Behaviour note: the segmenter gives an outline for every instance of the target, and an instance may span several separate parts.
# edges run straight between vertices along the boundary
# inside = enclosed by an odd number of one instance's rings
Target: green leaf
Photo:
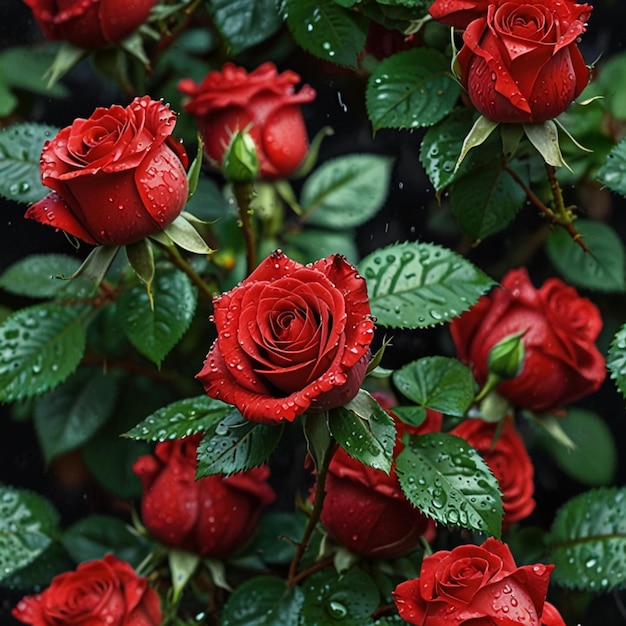
[[[44,142],[54,137],[59,129],[47,125],[28,123],[19,123],[0,130],[0,196],[13,201],[28,204],[36,202],[43,198],[51,190],[40,183],[40,169],[39,162]]]
[[[336,230],[342,230],[359,226],[374,216],[384,204],[388,191],[392,162],[389,158],[371,154],[351,154],[326,161],[307,178],[302,190],[301,205],[308,223]]]
[[[276,0],[210,0],[209,9],[215,25],[229,44],[229,52],[234,55],[266,40],[277,32],[281,27],[283,22],[276,8]]]
[[[22,309],[12,314],[0,327],[0,400],[9,401],[36,396],[54,387],[68,377],[77,367],[82,357],[85,347],[85,331],[77,310],[63,307],[53,303],[47,303]]]
[[[449,58],[437,50],[426,48],[417,48],[401,52],[385,59],[378,65],[368,80],[366,95],[367,112],[374,129],[389,128],[403,129],[430,126],[441,120],[452,110],[460,95],[460,87],[452,76]]]
[[[465,174],[456,178],[450,187],[450,199],[451,207],[458,220],[462,230],[477,241],[500,231],[508,225],[523,206],[526,199],[525,192],[501,166],[500,161],[496,160],[480,160],[477,167],[468,167]]]
[[[410,436],[409,441],[396,460],[396,469],[400,484],[406,496],[415,506],[441,524],[481,531],[496,537],[500,536],[503,508],[497,480],[480,454],[461,438],[447,433],[433,433],[428,435]]]
[[[57,44],[44,44],[34,47],[22,46],[6,49],[0,55],[0,75],[3,81],[12,87],[42,95],[48,98],[57,98],[69,96],[69,90],[63,85],[59,84],[52,86],[47,86],[42,77],[50,64],[50,59]]]
[[[233,409],[229,414],[218,422],[214,422],[207,427],[205,434],[197,452],[198,463],[197,467],[196,478],[217,474],[229,475],[238,472],[248,470],[265,462],[278,444],[283,431],[283,424],[271,425],[259,424],[245,420],[237,410]]]
[[[416,427],[422,424],[428,415],[424,406],[394,406],[391,411],[404,423]]]
[[[466,311],[495,283],[481,271],[462,257],[445,248],[432,244],[416,242],[404,242],[374,251],[359,263],[359,271],[366,279],[372,313],[376,318],[379,325],[397,328],[424,328],[448,321]]]
[[[611,377],[615,382],[618,389],[626,399],[626,324],[624,324],[615,335],[609,349],[607,361],[607,366]]]
[[[576,480],[590,486],[608,485],[613,481],[617,468],[618,454],[617,447],[610,429],[600,415],[592,411],[575,407],[569,407],[567,413],[567,417],[559,419],[559,423],[566,435],[575,445],[575,449],[569,449],[556,440],[545,431],[539,431],[539,440],[563,471]]]
[[[167,269],[157,273],[153,283],[154,308],[151,307],[150,298],[143,285],[137,285],[126,291],[120,299],[118,316],[128,338],[136,349],[159,366],[164,358],[183,336],[192,321],[197,301],[197,290],[186,275],[175,269]]]
[[[115,379],[98,368],[80,369],[65,382],[49,393],[37,399],[34,406],[34,421],[39,443],[46,462],[50,462],[54,458],[79,447],[93,436],[109,418],[115,405],[117,385]]]
[[[476,384],[470,369],[454,358],[439,356],[431,356],[409,363],[393,373],[393,380],[399,391],[410,400],[422,406],[453,416],[462,417],[471,405],[476,392]]]
[[[302,231],[291,233],[286,233],[285,242],[282,248],[289,257],[307,263],[336,254],[340,254],[346,257],[348,261],[354,264],[358,261],[359,255],[355,240],[355,231],[347,229],[334,231],[311,227],[307,227]]]
[[[463,138],[469,133],[473,120],[473,113],[467,109],[460,109],[453,112],[438,123],[427,130],[420,146],[420,161],[436,191],[441,191],[465,170],[461,165],[459,170],[455,172],[455,166],[459,157],[463,143]]]
[[[306,525],[307,517],[301,512],[268,511],[261,516],[252,543],[246,547],[245,554],[260,556],[266,564],[288,564],[295,554],[296,546],[302,537]]]
[[[137,533],[134,529],[120,519],[112,516],[94,514],[80,519],[67,529],[61,537],[62,544],[75,561],[80,563],[85,561],[101,559],[108,553],[112,554],[136,567],[144,560],[151,547],[150,542]]]
[[[150,441],[162,441],[190,436],[206,430],[211,426],[218,423],[233,411],[233,406],[204,395],[196,397],[179,400],[157,410],[131,429],[125,436],[135,439],[142,439]]]
[[[364,16],[340,7],[332,0],[280,0],[280,12],[295,40],[303,49],[320,58],[344,66],[356,68],[358,64],[358,56],[365,44],[369,22]]]
[[[75,568],[76,563],[67,552],[61,543],[55,540],[48,545],[38,556],[27,565],[0,580],[0,587],[16,590],[17,589],[24,590],[24,595],[31,593],[33,589],[38,588],[42,589],[48,586],[54,577]]]
[[[396,430],[393,420],[388,414],[369,393],[361,389],[355,398],[347,404],[329,412],[329,428],[333,436],[341,446],[349,455],[370,467],[381,470],[388,474],[391,469]]]
[[[0,580],[10,576],[36,559],[51,543],[53,537],[58,531],[59,516],[49,501],[34,492],[0,485]]]
[[[379,591],[373,580],[363,571],[354,567],[344,574],[340,574],[331,568],[326,568],[310,576],[303,585],[304,602],[302,608],[300,625],[305,626],[336,626],[337,622],[345,626],[364,626],[370,622],[372,614],[379,604]]]
[[[273,576],[258,576],[247,580],[237,587],[228,600],[224,608],[220,622],[220,626],[283,626],[287,624],[300,624],[298,618],[303,602],[302,590],[297,586],[288,587],[284,579]]]
[[[626,587],[626,488],[602,488],[586,492],[570,500],[558,511],[551,529],[549,540],[549,560],[556,565],[551,579],[557,584],[569,588],[600,592],[607,592],[612,589]]]
[[[5,270],[0,276],[0,287],[14,294],[35,298],[51,298],[59,295],[59,292],[71,292],[71,282],[59,277],[69,277],[80,267],[80,261],[64,254],[37,254],[20,259]]]
[[[626,197],[626,138],[623,138],[609,153],[606,163],[600,169],[596,175],[597,180],[607,187],[612,191]]]
[[[595,291],[610,292],[623,292],[626,288],[626,254],[623,242],[614,230],[607,224],[585,219],[577,219],[574,225],[591,251],[586,253],[563,228],[552,230],[547,240],[546,251],[552,263],[567,281],[574,285]]]

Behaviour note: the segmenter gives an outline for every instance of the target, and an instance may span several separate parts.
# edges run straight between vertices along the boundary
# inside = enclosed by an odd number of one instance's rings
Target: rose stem
[[[298,583],[302,578],[297,572],[301,560],[305,552],[314,530],[319,520],[322,510],[325,497],[325,485],[330,462],[337,448],[337,444],[333,442],[324,453],[321,466],[317,468],[317,477],[313,509],[310,515],[301,540],[297,545],[295,554],[290,565],[288,577],[288,585],[291,587]]]
[[[202,294],[206,297],[209,302],[212,302],[214,296],[218,288],[212,289],[183,257],[175,246],[163,244],[159,242],[155,242],[164,250],[173,264],[186,274],[197,287]]]
[[[503,168],[523,190],[532,204],[553,223],[557,223],[565,229],[573,240],[580,245],[585,252],[590,252],[581,235],[573,225],[571,210],[566,209],[563,205],[563,200],[561,190],[555,175],[555,167],[546,165],[557,214],[544,204],[540,198],[531,190],[512,168],[504,163]]]
[[[247,275],[251,275],[257,264],[256,259],[257,255],[256,248],[256,236],[251,216],[252,211],[250,207],[250,202],[253,197],[254,189],[252,183],[233,183],[233,190],[238,206],[245,241],[247,262]]]

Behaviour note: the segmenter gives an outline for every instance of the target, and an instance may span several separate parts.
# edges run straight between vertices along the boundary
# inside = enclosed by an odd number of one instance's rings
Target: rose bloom
[[[61,130],[54,139],[45,143],[40,162],[42,183],[54,191],[27,209],[26,217],[60,229],[90,244],[123,245],[135,242],[164,229],[180,214],[187,200],[188,184],[185,171],[188,161],[186,153],[180,142],[171,137],[177,116],[167,105],[144,96],[136,99],[125,108],[118,105],[107,108],[97,108],[89,119],[75,119],[72,125]]]
[[[269,468],[263,466],[228,476],[212,475],[196,480],[197,449],[203,435],[195,435],[181,439],[167,441],[157,444],[153,455],[142,456],[134,463],[133,470],[141,479],[143,490],[141,506],[142,520],[148,530],[163,543],[204,556],[217,557],[228,555],[240,547],[251,537],[263,509],[275,500],[275,493],[267,483]]]
[[[537,290],[531,283],[524,268],[510,271],[501,282],[502,289],[495,289],[491,294],[480,299],[476,305],[451,323],[450,327],[460,360],[470,365],[479,384],[484,384],[488,376],[487,360],[490,349],[508,335],[524,332],[522,339],[525,350],[524,366],[519,375],[500,384],[496,391],[519,407],[538,412],[559,409],[597,390],[606,376],[605,360],[594,344],[601,330],[602,319],[596,306],[558,278],[550,278]]]
[[[463,438],[474,448],[479,451],[498,481],[502,493],[504,514],[503,525],[505,529],[529,516],[535,508],[535,502],[533,498],[534,486],[534,468],[523,441],[519,435],[511,418],[507,417],[504,422],[502,431],[495,440],[497,424],[487,422],[481,419],[466,419],[449,433]]]
[[[481,546],[471,545],[461,545],[450,551],[441,550],[423,559],[419,578],[406,581],[397,586],[392,594],[400,615],[408,623],[417,626],[446,626],[452,622],[456,624],[502,626],[520,623],[530,626],[565,626],[557,610],[545,600],[551,572],[554,566],[541,564],[517,566],[507,545],[490,537]]]
[[[23,598],[12,611],[13,616],[21,622],[35,626],[105,624],[114,624],[118,626],[160,626],[162,622],[159,598],[155,591],[149,587],[146,579],[137,575],[130,565],[110,554],[101,559],[80,564],[75,571],[61,574],[55,577],[48,588],[41,593]]]
[[[308,411],[322,411],[344,405],[355,396],[364,378],[371,355],[369,348],[374,332],[365,282],[354,267],[338,254],[306,266],[290,259],[280,251],[276,251],[263,261],[252,274],[238,286],[214,299],[214,319],[218,335],[197,378],[201,381],[208,395],[236,406],[247,420],[263,423],[290,421]]]
[[[213,163],[220,167],[233,133],[247,129],[255,145],[260,168],[259,177],[268,179],[287,177],[301,164],[308,151],[308,138],[300,106],[315,99],[316,92],[306,84],[296,94],[293,87],[300,81],[299,75],[289,70],[279,75],[274,63],[266,62],[251,72],[227,62],[221,71],[211,71],[199,85],[190,79],[183,79],[177,88],[190,98],[184,106],[185,111],[195,116],[203,140],[205,155]]]
[[[334,454],[330,464],[325,486],[326,492],[320,520],[331,537],[354,552],[363,556],[389,559],[401,556],[414,550],[420,537],[426,533],[430,521],[405,497],[398,480],[394,462],[389,475],[383,471],[372,468],[351,457],[341,447]],[[395,459],[404,447],[401,440],[404,434],[422,434],[441,431],[442,414],[429,410],[426,420],[416,428],[402,423],[390,412],[396,423],[397,432],[396,443],[393,455]]]
[[[554,118],[564,111],[583,90],[589,81],[589,70],[577,46],[577,40],[585,30],[592,7],[586,4],[577,4],[571,0],[501,0],[494,2],[463,0],[435,0],[430,10],[432,16],[447,24],[465,28],[462,47],[457,58],[462,80],[476,109],[487,118],[496,122],[513,123],[539,123]]]
[[[64,39],[81,48],[94,49],[119,42],[128,36],[147,20],[156,0],[134,0],[130,2],[125,0],[23,0],[32,10],[34,16],[45,36],[51,40]]]

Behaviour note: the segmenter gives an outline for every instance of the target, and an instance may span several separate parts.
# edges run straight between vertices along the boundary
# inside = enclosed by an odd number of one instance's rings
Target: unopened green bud
[[[525,355],[525,350],[522,338],[526,331],[510,335],[506,337],[493,346],[489,352],[487,362],[489,373],[495,375],[501,380],[505,380],[513,378],[517,376],[521,373],[523,367]]]
[[[259,171],[259,163],[254,142],[248,132],[244,131],[238,131],[233,135],[229,146],[224,156],[222,167],[222,172],[224,176],[229,182],[236,183],[249,183],[253,182],[257,179]]]

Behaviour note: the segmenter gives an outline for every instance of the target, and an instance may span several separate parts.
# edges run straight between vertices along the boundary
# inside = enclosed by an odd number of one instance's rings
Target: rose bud
[[[89,49],[94,49],[119,42],[126,38],[147,20],[156,0],[134,0],[130,2],[123,0],[23,0],[32,10],[35,18],[46,38],[52,40],[64,39],[78,47]]]
[[[101,559],[79,564],[75,571],[63,573],[53,578],[50,586],[40,593],[23,598],[12,611],[12,615],[21,622],[35,626],[85,624],[114,624],[118,626],[159,626],[163,623],[159,598],[154,590],[149,587],[146,579],[137,575],[130,565],[110,554]]]
[[[185,169],[189,160],[182,145],[171,137],[177,116],[167,105],[144,96],[136,99],[126,107],[115,105],[109,108],[97,108],[90,118],[76,120],[44,145],[40,163],[42,183],[54,191],[27,209],[26,217],[60,229],[90,244],[123,245],[135,242],[164,229],[180,214],[187,200],[188,186]]]
[[[266,62],[250,73],[230,63],[225,64],[221,72],[211,71],[199,85],[190,79],[181,80],[178,87],[181,92],[190,97],[184,106],[185,111],[195,116],[202,137],[207,158],[218,167],[222,164],[233,133],[246,129],[255,144],[260,167],[259,177],[267,179],[287,177],[299,166],[308,152],[308,138],[300,106],[313,100],[316,94],[310,86],[304,85],[298,93],[294,93],[294,85],[300,81],[299,75],[289,70],[279,74],[274,64]]]
[[[325,485],[326,493],[320,520],[330,536],[353,552],[367,557],[384,558],[395,558],[406,554],[415,549],[420,538],[428,529],[429,521],[404,495],[397,476],[394,461],[389,475],[380,470],[374,469],[349,456],[343,449],[337,449],[331,461]],[[393,455],[394,460],[404,447],[402,437],[406,434],[422,434],[441,431],[442,415],[429,410],[426,420],[416,428],[403,423],[390,411],[396,423],[396,443]]]
[[[276,251],[267,258],[238,286],[214,299],[214,319],[218,335],[197,378],[201,381],[208,395],[236,406],[247,420],[264,423],[291,421],[307,411],[322,411],[344,405],[356,395],[365,375],[371,355],[369,348],[374,332],[365,282],[354,267],[338,254],[305,266]]]
[[[224,156],[222,171],[225,177],[229,182],[236,183],[250,183],[255,181],[258,177],[259,165],[259,161],[256,155],[256,150],[254,142],[247,131],[238,131],[234,135]]]
[[[505,530],[515,523],[528,517],[536,506],[533,498],[534,486],[534,468],[523,441],[516,429],[512,417],[507,417],[503,422],[501,433],[498,431],[499,425],[479,419],[467,419],[453,429],[450,433],[463,438],[480,453],[498,481],[502,497],[504,513],[503,526]]]
[[[585,30],[592,7],[586,4],[577,4],[571,0],[552,0],[540,3],[527,0],[512,0],[494,3],[436,0],[431,10],[431,14],[452,25],[467,25],[463,35],[464,44],[456,58],[462,81],[473,104],[480,113],[492,121],[507,123],[540,123],[554,118],[561,114],[583,90],[589,81],[589,70],[577,46],[577,40]],[[471,16],[477,16],[473,21],[466,22]]]
[[[392,595],[401,617],[410,624],[417,626],[433,626],[451,623],[460,624],[483,624],[493,626],[507,626],[520,623],[536,626],[542,622],[542,615],[547,605],[545,601],[551,572],[554,566],[541,564],[517,566],[507,545],[490,537],[481,546],[471,545],[461,545],[450,551],[441,550],[423,559],[419,578],[406,581],[397,586]],[[550,604],[549,619],[545,622],[546,626],[557,626],[559,622],[554,620],[554,613]]]
[[[267,483],[269,468],[263,466],[228,476],[212,475],[196,480],[197,448],[202,438],[200,434],[181,439],[167,441],[157,444],[154,454],[141,457],[134,463],[133,470],[141,480],[144,489],[141,504],[142,520],[147,529],[164,544],[183,549],[203,556],[220,557],[230,554],[245,543],[252,535],[262,510],[275,500],[275,494]]]
[[[596,306],[588,299],[580,297],[575,289],[556,278],[548,279],[539,290],[532,286],[525,268],[509,271],[502,281],[502,289],[495,289],[491,294],[480,299],[469,311],[452,321],[450,328],[459,359],[470,366],[479,384],[483,386],[488,376],[488,355],[493,346],[511,334],[522,333],[525,355],[522,371],[518,376],[500,383],[496,391],[518,407],[539,412],[556,410],[596,391],[601,385],[606,375],[605,360],[594,344],[602,327],[602,319]]]

